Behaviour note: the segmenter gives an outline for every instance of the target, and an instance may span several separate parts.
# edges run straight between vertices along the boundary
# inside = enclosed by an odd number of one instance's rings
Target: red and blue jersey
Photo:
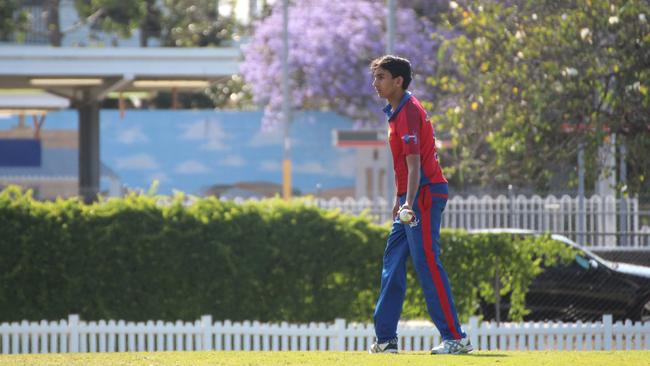
[[[439,164],[435,144],[434,131],[432,125],[427,119],[425,111],[418,100],[407,91],[395,111],[391,111],[391,105],[387,105],[384,111],[389,116],[389,141],[393,159],[397,196],[407,193],[408,169],[406,161],[406,156],[411,154],[420,155],[421,170],[420,175],[420,186],[428,184],[447,183]]]

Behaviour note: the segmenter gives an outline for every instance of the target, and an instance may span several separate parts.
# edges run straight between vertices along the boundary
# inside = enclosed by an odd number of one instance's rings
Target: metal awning
[[[99,189],[99,115],[100,101],[112,92],[142,90],[203,89],[216,80],[238,73],[241,54],[240,48],[64,48],[20,46],[0,48],[0,89],[39,89],[69,99],[73,107],[79,110],[79,171],[80,193],[87,202],[94,200]]]
[[[238,73],[241,51],[237,48],[61,48],[24,46],[22,47],[2,47],[0,54],[0,88],[38,88],[71,98],[80,98],[83,90],[90,90],[95,97],[103,98],[109,91],[134,90],[169,89],[173,87],[196,89],[205,85],[196,82],[211,82]]]

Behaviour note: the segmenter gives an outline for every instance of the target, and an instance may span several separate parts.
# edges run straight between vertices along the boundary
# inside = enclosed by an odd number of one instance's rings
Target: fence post
[[[202,336],[202,340],[203,350],[213,350],[212,341],[213,328],[212,330],[213,323],[212,320],[212,315],[203,315],[201,318],[201,325],[203,332]]]
[[[619,139],[619,152],[620,160],[619,167],[620,177],[619,182],[623,188],[620,193],[620,225],[618,230],[621,234],[619,245],[624,246],[628,246],[627,231],[627,217],[628,213],[627,198],[627,174],[626,157],[627,151],[624,138]]]
[[[336,318],[335,323],[335,336],[337,340],[337,344],[336,349],[338,351],[345,351],[345,337],[346,323],[345,319]]]
[[[475,316],[471,316],[469,319],[469,331],[468,329],[471,344],[478,349],[479,346],[478,341],[478,331],[479,325],[478,318]]]
[[[501,290],[499,265],[499,256],[497,255],[495,259],[495,276],[494,280],[495,302],[495,319],[498,327],[499,323],[500,325],[501,319],[500,313],[501,299],[500,290]]]
[[[603,317],[604,340],[604,350],[608,351],[612,350],[613,327],[613,319],[612,315],[608,314],[604,314]]]
[[[578,209],[577,224],[578,222],[577,229],[578,233],[577,238],[577,243],[581,245],[585,245],[585,238],[586,224],[585,199],[585,185],[584,152],[584,146],[581,142],[578,147],[578,190],[577,199]]]
[[[68,320],[68,325],[70,337],[69,352],[75,353],[79,352],[79,323],[80,319],[78,314],[70,314]]]
[[[514,196],[513,185],[509,183],[508,188],[509,210],[509,222],[508,227],[513,228],[515,227],[515,198]]]

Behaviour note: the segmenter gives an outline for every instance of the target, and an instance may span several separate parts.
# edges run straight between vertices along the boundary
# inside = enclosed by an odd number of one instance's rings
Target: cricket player
[[[395,219],[385,249],[381,279],[381,288],[374,315],[376,341],[369,349],[369,353],[396,353],[398,349],[396,330],[406,292],[406,259],[411,257],[426,299],[428,313],[442,336],[443,342],[431,350],[431,354],[462,354],[472,351],[472,346],[465,332],[461,329],[447,275],[441,262],[439,245],[441,217],[448,198],[448,185],[438,162],[433,128],[421,104],[407,89],[412,79],[411,63],[405,58],[388,55],[374,60],[370,66],[373,77],[373,86],[379,96],[389,102],[383,110],[388,117],[389,129],[389,142],[393,160],[396,186],[396,196],[392,213]]]

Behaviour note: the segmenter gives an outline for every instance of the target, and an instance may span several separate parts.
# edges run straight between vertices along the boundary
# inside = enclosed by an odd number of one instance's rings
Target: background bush
[[[371,320],[380,280],[382,256],[389,227],[372,224],[368,219],[310,207],[302,201],[287,202],[277,199],[237,204],[210,198],[197,199],[190,205],[184,204],[189,198],[181,194],[171,197],[134,194],[89,205],[73,199],[42,202],[32,199],[31,192],[11,186],[0,193],[0,321],[59,319],[76,312],[84,319],[167,320],[193,320],[205,314],[212,314],[215,319],[276,321],[329,321],[337,317],[366,321]],[[509,235],[469,235],[463,231],[443,231],[442,236],[443,259],[450,278],[459,313],[464,321],[477,310],[480,295],[489,300],[494,298],[495,269],[498,263],[503,294],[511,293],[510,318],[519,319],[525,314],[524,299],[527,287],[544,264],[573,256],[564,246],[545,237],[517,240]],[[404,309],[404,318],[427,318],[421,291],[410,270],[408,291]]]

